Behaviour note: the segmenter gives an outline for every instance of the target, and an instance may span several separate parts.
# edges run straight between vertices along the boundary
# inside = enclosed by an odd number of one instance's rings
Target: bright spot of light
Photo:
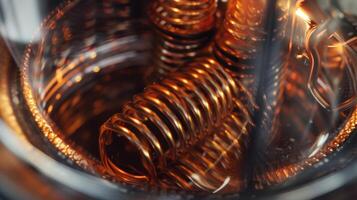
[[[231,178],[230,177],[226,177],[224,181],[221,186],[214,191],[213,192],[213,193],[217,193],[218,192],[224,188],[225,188],[226,185],[230,182]]]
[[[308,23],[312,22],[311,21],[310,17],[304,12],[302,8],[297,8],[296,12],[294,13],[301,18],[303,20]]]
[[[317,139],[317,140],[313,146],[312,149],[313,150],[308,157],[312,157],[313,156],[323,147],[327,140],[329,136],[329,133],[324,133],[326,134],[321,134]]]

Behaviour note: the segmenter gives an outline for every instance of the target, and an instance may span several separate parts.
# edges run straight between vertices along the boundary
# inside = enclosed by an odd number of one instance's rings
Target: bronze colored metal
[[[125,105],[122,112],[113,116],[102,126],[100,138],[101,157],[110,172],[126,182],[139,183],[143,181],[156,181],[159,171],[167,170],[168,164],[175,161],[190,148],[197,144],[209,139],[212,134],[219,135],[214,132],[225,123],[225,117],[237,118],[233,113],[233,108],[237,109],[243,114],[244,118],[241,124],[245,124],[249,116],[248,104],[244,104],[239,100],[240,96],[248,97],[246,89],[220,66],[214,59],[202,58],[171,74],[160,82],[148,86],[143,93],[135,96],[132,101]],[[233,133],[223,133],[237,136],[241,134],[231,130]],[[211,152],[217,154],[221,149],[215,149]],[[228,136],[221,135],[222,139]],[[208,140],[206,145],[210,145]]]
[[[260,50],[263,41],[265,40],[264,19],[263,19],[267,0],[249,0],[245,1],[241,0],[230,0],[228,4],[226,15],[222,25],[215,38],[215,43],[213,52],[219,62],[224,66],[235,72],[240,79],[248,85],[251,84],[254,78],[254,66],[253,61]]]
[[[155,49],[156,66],[160,74],[165,74],[175,69],[183,64],[204,53],[212,34],[213,30],[216,25],[216,20],[217,0],[200,0],[196,1],[188,0],[154,0],[151,5],[149,11],[149,15],[152,22],[157,29],[157,39]]]
[[[178,187],[187,191],[218,193],[229,193],[238,192],[247,185],[243,175],[246,149],[249,141],[249,133],[252,126],[250,118],[239,109],[235,109],[224,121],[221,126],[211,133],[211,136],[206,139],[200,144],[193,147],[192,150],[181,156],[166,170],[160,176],[160,187],[173,189]],[[242,108],[247,112],[246,108]]]

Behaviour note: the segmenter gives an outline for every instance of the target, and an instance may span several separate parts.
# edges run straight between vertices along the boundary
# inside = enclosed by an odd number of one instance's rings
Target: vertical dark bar
[[[274,30],[277,26],[276,21],[277,12],[276,14],[276,4],[277,0],[268,0],[266,9],[264,13],[266,17],[265,28],[267,34],[265,42],[263,44],[261,53],[257,55],[257,58],[255,62],[256,68],[255,75],[256,73],[256,79],[255,84],[257,89],[255,95],[256,99],[255,100],[258,107],[253,116],[253,120],[255,124],[251,134],[251,142],[248,148],[248,154],[247,163],[245,168],[248,182],[247,186],[247,193],[253,190],[254,186],[254,167],[259,164],[260,161],[265,159],[263,158],[258,158],[261,156],[259,153],[264,146],[266,134],[270,134],[266,130],[262,129],[265,125],[261,122],[264,120],[264,111],[266,106],[264,98],[267,88],[267,83],[270,81],[271,67],[266,64],[271,62],[270,61],[272,54],[271,48],[273,43],[274,34],[275,34]]]

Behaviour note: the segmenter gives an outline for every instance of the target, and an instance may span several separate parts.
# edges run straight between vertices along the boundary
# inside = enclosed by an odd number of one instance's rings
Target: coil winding
[[[195,57],[202,55],[204,52],[210,39],[212,31],[215,25],[215,16],[217,8],[217,4],[216,0],[200,0],[196,1],[188,0],[156,0],[151,3],[149,14],[151,21],[157,29],[157,39],[155,47],[156,65],[157,65],[159,74],[165,74],[175,69],[188,61],[190,61]]]
[[[102,126],[100,138],[101,158],[109,170],[118,177],[125,177],[128,182],[144,181],[151,181],[157,178],[157,169],[160,170],[167,168],[167,163],[174,160],[189,147],[206,137],[215,129],[221,125],[225,117],[232,113],[233,107],[242,107],[246,106],[242,102],[238,100],[239,95],[248,92],[244,88],[213,59],[207,58],[202,58],[171,74],[167,78],[162,80],[147,87],[143,93],[135,96],[132,101],[125,105],[122,112],[113,116]],[[129,149],[133,148],[135,152],[135,156],[139,157],[141,165],[126,171],[117,166],[113,160],[114,156],[107,155],[110,150],[114,135],[117,140],[126,140],[125,143],[130,144]],[[128,154],[127,150],[123,149],[124,153]],[[113,152],[118,152],[118,150],[113,150]]]
[[[233,0],[229,2],[225,18],[222,26],[215,39],[214,51],[213,52],[220,63],[231,70],[236,73],[239,78],[245,81],[251,82],[254,77],[254,65],[253,61],[261,46],[261,44],[265,39],[264,21],[263,17],[266,1],[262,1],[250,0],[246,1],[238,0]]]
[[[250,111],[245,107],[241,107],[235,109],[224,121],[220,128],[213,132],[209,138],[205,139],[203,143],[192,148],[190,152],[182,156],[167,170],[160,176],[160,186],[163,188],[173,189],[178,188],[188,191],[194,191],[198,192],[202,191],[214,193],[219,192],[229,193],[238,191],[245,186],[245,181],[242,174],[243,170],[244,155],[249,141],[249,132],[252,125],[250,118]]]

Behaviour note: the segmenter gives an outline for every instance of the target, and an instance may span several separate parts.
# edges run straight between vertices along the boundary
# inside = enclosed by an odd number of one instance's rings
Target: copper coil
[[[143,93],[134,97],[132,101],[124,105],[122,112],[113,116],[102,126],[100,138],[101,157],[110,172],[126,182],[136,183],[143,181],[154,181],[157,176],[157,170],[161,171],[167,167],[167,163],[174,160],[189,147],[207,137],[211,131],[221,125],[224,119],[231,113],[234,106],[239,107],[246,106],[236,98],[247,91],[213,59],[207,58],[202,58],[171,74],[159,83],[148,86]],[[134,158],[133,162],[127,160],[123,161],[123,157],[119,157],[124,153],[128,155],[124,159]]]
[[[182,36],[191,37],[195,36],[200,35],[211,30],[214,25],[215,21],[215,15],[217,4],[216,0],[155,0],[152,4],[150,11],[150,16],[152,21],[160,30],[177,35]]]
[[[159,74],[166,74],[172,71],[181,66],[185,63],[197,57],[198,57],[204,53],[208,43],[209,37],[197,38],[197,39],[177,37],[178,36],[171,36],[167,34],[161,32],[157,32],[157,40],[155,46],[155,64],[158,70]]]
[[[156,48],[155,52],[158,70],[160,74],[164,74],[173,70],[203,53],[210,39],[212,31],[215,25],[216,12],[217,8],[217,4],[216,0],[200,0],[196,1],[188,0],[154,0],[150,7],[149,15],[152,22],[157,29],[157,35]]]
[[[264,10],[266,6],[266,1],[258,0],[260,1],[252,0],[243,1],[241,0],[231,0],[228,4],[226,15],[222,26],[217,35],[215,40],[214,53],[218,60],[233,71],[237,72],[241,78],[247,78],[252,77],[252,71],[254,67],[251,62],[254,58],[265,38],[264,22],[263,18]]]
[[[163,188],[172,189],[179,188],[188,191],[194,191],[199,192],[204,191],[212,193],[230,193],[239,191],[246,185],[242,174],[245,155],[244,154],[248,145],[250,128],[252,125],[250,121],[250,117],[243,113],[249,112],[246,107],[242,107],[234,110],[234,111],[212,135],[212,136],[206,139],[200,145],[196,145],[190,152],[182,156],[173,164],[164,173],[160,175],[160,186]]]
[[[266,19],[267,0],[232,0],[228,2],[227,10],[223,24],[217,34],[215,39],[215,43],[213,48],[213,52],[218,61],[224,66],[233,71],[243,83],[250,89],[252,84],[253,84],[256,71],[255,61],[257,56],[261,51],[263,44],[266,40],[267,34],[265,29]],[[280,2],[276,7],[277,15],[275,19],[278,24],[285,23],[288,13],[286,10],[289,4]],[[281,39],[281,30],[285,30],[282,26],[275,31],[279,31],[273,40]]]

